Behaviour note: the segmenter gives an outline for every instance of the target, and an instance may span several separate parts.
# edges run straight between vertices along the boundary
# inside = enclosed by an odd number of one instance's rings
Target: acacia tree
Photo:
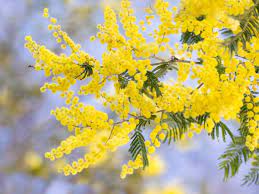
[[[99,39],[106,47],[101,59],[97,59],[81,49],[57,23],[56,18],[50,17],[47,7],[42,15],[50,21],[48,28],[53,34],[62,49],[67,49],[66,53],[56,54],[45,47],[36,43],[31,37],[27,35],[25,46],[32,53],[36,63],[32,67],[39,71],[44,71],[46,76],[52,78],[51,82],[45,83],[41,88],[42,93],[48,90],[54,93],[58,92],[68,105],[51,111],[58,121],[73,134],[61,143],[58,147],[45,154],[51,161],[69,154],[74,150],[80,147],[88,147],[88,151],[84,156],[60,169],[65,175],[76,174],[96,163],[107,153],[116,151],[119,147],[128,144],[131,158],[128,163],[122,166],[121,179],[125,177],[136,169],[148,167],[150,157],[162,143],[169,143],[179,140],[185,135],[191,138],[194,134],[198,134],[203,130],[214,139],[222,138],[225,142],[228,135],[232,141],[221,156],[220,168],[224,170],[226,179],[236,174],[241,164],[251,159],[254,165],[244,178],[244,184],[259,183],[259,167],[258,145],[259,131],[258,125],[259,117],[259,99],[257,95],[258,79],[259,44],[258,33],[259,26],[258,19],[259,0],[221,0],[217,1],[201,0],[181,0],[179,8],[170,6],[168,2],[161,0],[156,0],[154,6],[145,9],[146,15],[145,20],[139,20],[135,17],[131,2],[127,0],[122,0],[119,13],[115,13],[111,8],[107,7],[104,12],[104,23],[97,26],[99,32],[90,38],[91,42]],[[118,116],[115,120],[108,117],[107,113],[103,112],[88,104],[82,99],[89,95],[93,95]],[[231,129],[226,125],[226,120],[237,120],[240,124],[239,129]],[[171,45],[174,35],[182,34],[178,44]],[[172,72],[176,72],[178,80],[168,81]],[[77,91],[72,89],[77,81],[80,87]],[[198,84],[192,87],[189,82]],[[109,85],[109,91],[105,88]]]

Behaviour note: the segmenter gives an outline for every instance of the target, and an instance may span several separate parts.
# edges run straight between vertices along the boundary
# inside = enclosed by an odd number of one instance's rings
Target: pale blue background
[[[101,45],[97,45],[88,41],[89,37],[96,32],[94,26],[103,21],[103,14],[100,5],[101,1],[83,0],[71,0],[69,4],[64,4],[64,0],[10,0],[8,1],[0,0],[0,41],[1,47],[6,48],[11,54],[11,59],[6,66],[5,61],[0,61],[0,73],[1,87],[6,86],[9,88],[14,85],[19,88],[19,85],[24,85],[29,88],[33,86],[42,84],[46,78],[39,73],[34,73],[26,66],[33,63],[32,58],[28,51],[23,48],[24,36],[30,34],[38,42],[46,45],[50,48],[57,48],[56,44],[47,29],[47,22],[41,16],[43,7],[48,6],[51,14],[59,19],[60,23],[66,27],[76,42],[80,42],[85,50],[94,56],[100,58],[102,52],[105,48]],[[68,135],[62,131],[52,117],[48,116],[50,111],[53,107],[64,104],[57,95],[51,95],[47,93],[31,99],[26,99],[25,92],[14,90],[17,100],[24,99],[23,105],[30,107],[30,111],[18,117],[15,121],[11,121],[6,124],[0,123],[0,194],[81,194],[85,194],[92,193],[91,185],[73,183],[70,179],[60,175],[53,175],[48,180],[30,175],[22,171],[11,172],[11,174],[4,172],[4,169],[21,159],[20,154],[29,147],[37,151],[42,155],[55,145],[48,139],[54,135],[66,137]],[[227,182],[223,182],[223,172],[218,170],[217,164],[220,162],[217,159],[224,150],[227,144],[221,142],[217,143],[213,141],[208,136],[204,135],[194,137],[193,143],[196,148],[188,151],[182,151],[178,149],[173,145],[169,146],[163,146],[161,149],[161,156],[166,160],[168,169],[161,177],[154,179],[147,179],[146,185],[161,183],[161,186],[168,182],[179,182],[184,186],[188,194],[198,194],[203,185],[206,194],[254,194],[259,193],[258,187],[253,186],[247,187],[241,187],[241,180],[247,169],[242,167],[238,175]],[[74,21],[69,19],[73,14],[72,10],[82,5],[88,5],[95,6],[94,11],[78,24]],[[143,8],[148,5],[150,1],[146,0],[133,1],[139,17],[143,17],[142,12]],[[92,99],[88,99],[87,103],[95,103],[97,108],[103,108]],[[239,127],[233,123],[229,123],[233,129]],[[175,36],[174,42],[179,40],[179,36]],[[41,128],[35,132],[34,126]],[[177,5],[178,1],[171,1],[173,4]],[[119,174],[117,174],[116,181],[119,181]],[[16,79],[9,79],[12,75]]]

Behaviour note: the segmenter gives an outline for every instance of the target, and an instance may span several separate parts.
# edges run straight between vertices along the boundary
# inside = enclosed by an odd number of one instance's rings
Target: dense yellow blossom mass
[[[229,29],[237,36],[241,35],[243,29],[239,22],[234,16],[241,15],[254,6],[256,1],[248,0],[182,0],[179,8],[173,7],[165,0],[157,0],[152,8],[145,9],[146,15],[145,20],[139,21],[129,0],[122,0],[120,10],[117,14],[110,6],[104,9],[104,23],[97,26],[98,33],[90,38],[91,41],[99,41],[107,47],[100,60],[82,50],[80,44],[75,43],[57,22],[56,18],[50,17],[48,9],[44,9],[43,16],[50,21],[48,28],[62,49],[68,49],[71,54],[56,54],[45,47],[36,43],[31,37],[27,35],[25,46],[32,54],[35,60],[34,70],[45,72],[45,76],[52,78],[50,82],[46,82],[41,88],[41,92],[50,91],[54,93],[58,92],[68,105],[51,111],[52,115],[73,134],[56,147],[44,155],[51,160],[55,160],[71,153],[76,149],[82,147],[88,147],[87,152],[84,156],[60,169],[65,175],[76,174],[96,163],[108,153],[116,151],[120,147],[130,143],[134,132],[143,130],[142,126],[150,126],[144,131],[149,135],[145,138],[144,149],[148,159],[167,138],[174,138],[177,134],[169,132],[182,130],[181,124],[171,123],[170,119],[186,119],[189,123],[184,131],[190,138],[194,133],[198,134],[203,130],[210,134],[214,130],[217,123],[228,120],[242,121],[241,115],[245,114],[247,128],[246,145],[251,152],[259,148],[259,130],[258,126],[259,116],[259,99],[256,95],[259,75],[256,68],[259,63],[259,41],[257,33],[244,44],[238,41],[235,53],[231,53],[225,44],[229,44],[220,33],[220,29]],[[145,167],[143,150],[122,166],[121,178],[124,178],[136,169]],[[96,99],[102,100],[104,106],[108,106],[118,117],[117,121],[109,118],[107,114],[80,100],[86,95],[94,95]],[[190,33],[194,36],[198,36],[201,40],[192,44],[182,43],[171,44],[173,36],[182,33]],[[170,71],[177,73],[177,79],[173,81],[161,81],[161,77]],[[143,33],[152,23],[155,17],[159,19],[159,25],[147,36]],[[112,83],[111,93],[104,90],[108,83]],[[72,85],[80,83],[80,89],[76,91],[72,90]],[[205,114],[207,119],[200,123],[196,118],[202,118]],[[191,80],[198,86],[190,86],[186,80]],[[136,141],[143,137],[138,134],[132,138]]]

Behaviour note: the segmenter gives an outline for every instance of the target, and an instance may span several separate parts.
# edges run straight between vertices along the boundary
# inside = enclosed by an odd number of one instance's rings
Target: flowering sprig
[[[98,40],[107,47],[100,60],[83,51],[80,45],[75,43],[57,22],[56,18],[50,18],[48,9],[44,9],[43,16],[50,21],[48,28],[62,49],[70,49],[70,54],[57,54],[38,44],[28,35],[25,46],[32,54],[35,59],[34,69],[44,71],[46,76],[52,78],[50,82],[44,84],[41,88],[42,93],[49,89],[54,93],[59,92],[67,106],[50,111],[61,124],[74,134],[61,142],[60,146],[46,153],[47,158],[54,160],[62,157],[81,147],[87,147],[88,151],[83,157],[59,169],[66,175],[78,173],[96,163],[107,153],[116,151],[121,145],[130,144],[129,152],[132,158],[122,168],[121,177],[124,178],[139,168],[145,168],[150,162],[151,156],[162,143],[176,141],[187,135],[190,138],[203,130],[214,139],[222,137],[224,142],[229,137],[233,140],[231,145],[221,157],[222,161],[220,167],[225,170],[225,177],[236,174],[242,162],[248,161],[253,154],[258,155],[259,130],[258,125],[259,117],[257,89],[258,85],[258,48],[259,44],[257,22],[257,1],[223,0],[218,1],[198,0],[182,0],[179,9],[175,7],[171,8],[169,3],[163,0],[156,0],[153,9],[147,9],[146,20],[138,23],[129,0],[122,0],[119,14],[115,13],[111,8],[107,7],[104,12],[104,24],[97,25],[98,33],[90,38],[91,42]],[[109,118],[107,114],[92,107],[82,102],[80,98],[91,94],[97,99],[101,99],[104,106],[108,106],[118,117],[118,121]],[[224,122],[232,119],[240,122],[239,137],[234,137],[234,131],[229,129]],[[223,29],[231,30],[231,40],[234,36],[235,56],[231,47],[225,45],[231,41],[222,36]],[[148,34],[149,38],[144,35],[147,26],[151,25],[156,15],[160,22],[157,28]],[[174,45],[170,44],[172,36],[181,33],[181,40]],[[177,80],[169,82],[166,78],[172,70],[177,74]],[[108,93],[104,89],[108,82],[113,84],[113,93]],[[80,90],[72,91],[70,87],[80,81]],[[187,84],[187,79],[197,82],[196,86],[192,87]],[[254,169],[246,180],[253,180],[252,175],[256,174]],[[241,142],[243,150],[233,149]],[[167,54],[169,59],[161,58],[162,54]],[[240,154],[246,155],[246,159],[242,160]],[[119,21],[124,31],[121,31]],[[249,23],[249,27],[243,25]]]

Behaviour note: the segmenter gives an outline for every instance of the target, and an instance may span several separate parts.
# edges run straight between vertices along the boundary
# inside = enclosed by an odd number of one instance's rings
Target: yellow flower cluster
[[[238,32],[239,28],[239,23],[235,20],[228,16],[233,15],[238,15],[243,14],[245,10],[249,9],[250,7],[254,5],[252,0],[219,0],[215,1],[201,0],[185,0],[181,1],[180,12],[176,17],[175,22],[176,20],[176,25],[180,27],[182,32],[187,32],[185,31],[193,32],[197,35],[201,35],[202,38],[208,38],[217,37],[218,33],[215,29],[216,25],[219,29],[226,28],[231,28],[234,32]]]
[[[106,50],[99,61],[82,50],[57,23],[57,19],[49,17],[49,10],[45,8],[43,14],[50,22],[48,29],[52,32],[53,36],[63,49],[69,49],[70,54],[56,54],[45,47],[36,43],[31,37],[27,35],[25,46],[32,54],[35,60],[34,70],[43,71],[47,77],[51,77],[51,81],[44,84],[41,88],[42,93],[49,89],[52,93],[59,92],[61,97],[65,99],[66,105],[50,112],[53,116],[73,134],[65,140],[56,148],[45,154],[47,158],[54,160],[71,153],[78,148],[87,147],[87,152],[84,157],[64,166],[61,170],[66,175],[78,173],[89,166],[95,164],[108,153],[115,151],[121,146],[129,143],[136,127],[146,119],[150,119],[149,123],[153,130],[148,130],[148,137],[145,141],[148,159],[152,155],[166,137],[166,133],[171,129],[167,121],[167,113],[180,113],[187,119],[196,118],[205,114],[209,115],[204,124],[192,123],[188,127],[187,136],[192,137],[193,133],[199,134],[204,128],[207,133],[211,133],[216,123],[222,120],[239,120],[240,109],[245,105],[249,111],[247,112],[249,133],[246,145],[251,150],[258,149],[259,131],[258,127],[259,113],[258,97],[254,97],[250,91],[256,92],[258,85],[258,74],[254,65],[259,63],[259,37],[253,37],[246,45],[238,44],[236,56],[231,55],[221,42],[225,41],[219,35],[219,29],[230,28],[236,33],[239,29],[239,23],[229,15],[240,14],[253,5],[252,1],[242,0],[221,0],[217,1],[199,0],[182,0],[179,10],[163,0],[156,0],[154,10],[146,9],[146,20],[139,21],[134,15],[134,11],[129,0],[122,0],[118,17],[112,8],[107,7],[104,11],[104,23],[97,26],[99,32],[90,38],[91,42],[100,39],[100,43],[106,45]],[[101,99],[104,106],[108,106],[118,117],[119,121],[110,119],[107,114],[83,103],[79,98],[92,94],[98,99]],[[201,36],[202,41],[191,45],[183,44],[170,45],[173,35],[188,31]],[[121,177],[125,178],[127,174],[132,174],[134,170],[143,167],[143,159],[140,153],[134,161],[130,161],[122,167]],[[148,40],[142,33],[145,23],[150,24],[154,16],[158,16],[160,23],[150,34]],[[165,72],[177,68],[177,81],[170,82],[160,79]],[[80,82],[80,90],[73,91],[70,87],[83,79],[87,79],[87,82]],[[188,86],[185,80],[191,80],[199,86]],[[162,54],[170,55],[168,60],[162,59],[157,55]],[[109,92],[103,90],[107,83],[111,83]],[[219,72],[219,66],[223,66],[224,71]],[[119,31],[122,25],[123,32]],[[167,68],[164,72],[162,67]]]
[[[258,149],[259,133],[259,129],[258,125],[259,119],[259,98],[257,97],[254,98],[252,95],[248,95],[245,99],[245,104],[247,108],[247,116],[248,120],[247,122],[247,126],[249,130],[249,134],[246,138],[246,146],[252,151],[254,151],[257,147]]]
[[[141,156],[139,155],[136,159],[135,161],[129,160],[127,164],[125,164],[122,166],[122,170],[120,176],[122,179],[126,178],[127,175],[130,175],[134,173],[134,169],[138,169],[143,167],[143,164]]]

